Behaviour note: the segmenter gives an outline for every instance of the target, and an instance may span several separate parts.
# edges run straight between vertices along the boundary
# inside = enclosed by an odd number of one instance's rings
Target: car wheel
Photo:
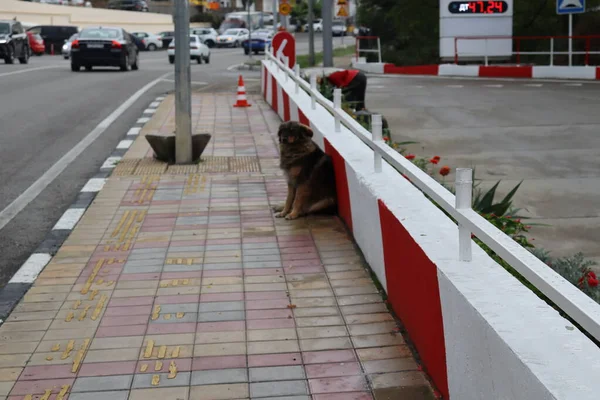
[[[76,63],[71,63],[71,71],[76,72],[80,71],[80,65],[74,64]]]
[[[234,44],[234,48],[235,46],[236,48],[240,46],[239,40],[238,42],[237,40]]]
[[[202,56],[198,56],[196,60],[198,64],[202,64]]]
[[[86,71],[92,71],[92,67],[93,68],[91,65],[87,65],[84,67]]]
[[[63,56],[64,59],[67,60],[69,59],[69,56]],[[39,55],[41,55],[40,53]]]
[[[247,48],[244,49],[244,54],[248,55],[249,53],[249,49]]]
[[[135,71],[139,70],[139,54],[140,53],[136,54],[135,62],[132,64],[131,69]]]
[[[126,55],[123,62],[122,63],[120,67],[121,71],[128,71],[129,69],[129,57],[130,56]]]
[[[204,58],[205,63],[208,64],[210,63],[210,55],[208,55],[208,56]]]
[[[29,60],[30,52],[29,48],[28,48],[22,53],[24,54],[20,57],[19,58],[19,62],[22,64],[27,64]]]
[[[11,47],[13,46],[8,46],[7,49],[7,53],[5,57],[5,63],[8,64],[13,64],[14,62],[14,49]]]
[[[174,64],[174,56],[169,56],[169,62],[170,64]]]
[[[150,43],[147,48],[148,51],[155,51],[157,50],[157,46],[155,44],[151,43]]]
[[[215,46],[215,42],[212,40],[207,40],[205,43],[207,47],[212,48]]]

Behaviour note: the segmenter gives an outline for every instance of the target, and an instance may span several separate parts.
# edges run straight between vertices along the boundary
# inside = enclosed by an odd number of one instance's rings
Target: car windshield
[[[9,24],[5,23],[0,23],[0,35],[10,34],[10,28]]]
[[[233,36],[237,35],[240,31],[241,30],[235,29],[229,29],[224,32],[224,35],[233,35]]]
[[[117,29],[84,29],[79,36],[82,39],[116,39],[120,38],[120,31]]]

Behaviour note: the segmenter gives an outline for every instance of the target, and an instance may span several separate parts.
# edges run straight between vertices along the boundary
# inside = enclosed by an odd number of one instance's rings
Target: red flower
[[[597,279],[597,278],[596,274],[592,271],[591,271],[587,273],[588,277],[595,279]]]
[[[413,154],[409,154],[405,156],[406,159],[411,160],[415,159],[416,156]]]
[[[389,139],[388,137],[384,137],[383,139],[386,143],[387,141],[388,143]]]
[[[433,164],[438,164],[441,159],[439,156],[435,156],[428,161]]]
[[[444,176],[444,177],[450,174],[451,170],[450,167],[446,166],[444,166],[439,170],[440,175]]]
[[[590,287],[594,287],[598,286],[599,282],[598,279],[593,278],[589,277],[588,276],[588,281],[587,279],[588,284]]]

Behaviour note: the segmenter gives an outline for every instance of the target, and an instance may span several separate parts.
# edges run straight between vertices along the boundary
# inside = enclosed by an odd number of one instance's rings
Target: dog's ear
[[[304,136],[311,138],[313,137],[313,131],[309,126],[302,124],[298,123],[298,129],[300,133]]]

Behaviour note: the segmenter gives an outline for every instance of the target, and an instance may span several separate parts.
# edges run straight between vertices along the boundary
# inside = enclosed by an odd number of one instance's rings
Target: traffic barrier
[[[247,100],[246,91],[242,75],[239,75],[238,84],[237,95],[237,99],[236,103],[233,107],[241,107],[239,108],[247,107],[251,107]]]
[[[313,141],[332,158],[335,170],[339,217],[344,221],[388,296],[388,301],[406,329],[419,354],[425,369],[444,398],[459,400],[500,399],[548,399],[597,400],[597,377],[600,372],[600,349],[579,330],[494,261],[478,246],[473,246],[471,262],[458,261],[458,226],[387,162],[378,173],[373,163],[374,153],[366,143],[372,136],[349,117],[336,131],[336,119],[316,92],[298,91],[294,73],[272,57],[263,62],[261,91],[267,102],[283,120],[294,120],[310,126],[314,132]],[[588,298],[590,308],[597,309],[597,304]]]
[[[461,65],[451,64],[412,66],[396,66],[392,64],[366,63],[362,63],[354,62],[352,67],[368,73],[411,75],[452,76],[461,76],[487,78],[519,78],[534,79],[538,78],[553,79],[569,79],[592,80],[600,80],[600,67],[590,66],[577,66],[573,67],[563,66],[508,66]]]

